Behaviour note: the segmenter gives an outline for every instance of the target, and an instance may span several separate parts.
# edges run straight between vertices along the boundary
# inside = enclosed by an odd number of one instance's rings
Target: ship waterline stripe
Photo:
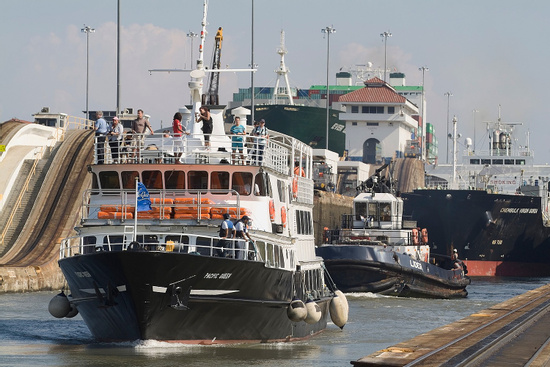
[[[227,294],[236,293],[240,291],[238,290],[219,290],[199,289],[192,289],[190,293],[191,295],[210,296],[214,296]],[[167,287],[159,286],[152,286],[152,291],[156,293],[166,293],[166,292],[168,288]]]
[[[91,288],[86,288],[88,289],[80,289],[80,291],[86,293],[94,294],[96,293],[95,289]],[[123,292],[127,290],[126,285],[119,285],[121,286],[117,286],[116,288],[119,292]],[[100,292],[104,294],[106,294],[106,292],[104,288],[99,288]]]

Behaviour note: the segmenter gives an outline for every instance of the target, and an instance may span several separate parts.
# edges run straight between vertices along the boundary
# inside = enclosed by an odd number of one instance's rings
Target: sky
[[[425,121],[434,124],[441,157],[445,151],[448,116],[457,116],[459,133],[464,137],[475,138],[478,149],[487,149],[486,121],[496,121],[500,104],[502,121],[524,123],[516,127],[516,145],[526,145],[528,140],[535,153],[535,163],[550,164],[550,136],[545,109],[549,81],[550,49],[549,0],[514,1],[508,0],[396,0],[378,1],[356,0],[209,0],[204,58],[206,66],[211,63],[214,36],[218,27],[224,27],[221,67],[246,68],[251,64],[252,36],[252,2],[254,9],[254,62],[258,68],[253,81],[256,86],[274,86],[279,62],[278,50],[281,30],[285,31],[286,59],[291,86],[301,88],[326,84],[327,66],[327,40],[320,30],[330,25],[337,31],[330,36],[330,83],[335,84],[335,74],[340,70],[349,70],[370,62],[376,68],[384,68],[384,43],[381,32],[390,32],[386,47],[388,69],[405,73],[407,85],[422,85],[422,66],[429,68],[424,74],[426,108]],[[53,111],[83,118],[86,102],[86,34],[80,30],[86,25],[96,29],[88,38],[89,83],[88,96],[89,110],[116,110],[116,56],[117,0],[0,0],[0,122],[15,118],[32,121],[32,115],[47,105]],[[120,62],[120,108],[141,108],[149,115],[154,129],[169,126],[179,107],[189,103],[188,73],[148,73],[149,68],[189,68],[192,58],[197,58],[199,39],[186,37],[189,32],[200,33],[203,0],[120,0],[121,51]],[[223,73],[220,79],[220,104],[230,100],[234,92],[250,86],[250,73]]]

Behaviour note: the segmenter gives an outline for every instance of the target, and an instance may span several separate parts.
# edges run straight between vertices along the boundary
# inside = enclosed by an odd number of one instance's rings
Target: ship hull
[[[322,149],[326,149],[326,109],[319,107],[291,105],[258,105],[255,108],[254,120],[258,121],[263,118],[266,122],[266,127],[277,131],[295,138],[306,143],[314,148]],[[329,149],[342,155],[345,149],[345,125],[339,119],[339,115],[340,111],[329,109]],[[231,109],[226,112],[226,122],[232,123]],[[245,107],[250,109],[250,105]]]
[[[121,251],[79,255],[60,260],[59,264],[71,289],[71,302],[75,305],[95,338],[102,341],[121,341],[146,339],[195,344],[286,341],[306,338],[326,328],[330,298],[326,297],[316,300],[323,314],[317,323],[291,322],[287,315],[287,308],[292,299],[293,272],[279,269],[266,268],[264,264],[258,262],[185,254],[150,251]]]
[[[541,209],[541,198],[534,196],[499,194],[490,194],[485,191],[471,190],[415,190],[414,192],[402,194],[404,202],[404,217],[417,221],[417,226],[429,229],[429,243],[433,253],[449,256],[454,249],[458,250],[459,256],[468,265],[469,276],[550,276],[550,229],[544,225]]]
[[[330,276],[338,288],[344,292],[369,292],[404,297],[437,298],[461,298],[467,296],[466,286],[470,283],[470,279],[462,274],[462,270],[447,270],[426,262],[415,260],[406,255],[380,248],[382,246],[348,245],[324,245],[316,249],[317,254],[323,257],[325,265]]]

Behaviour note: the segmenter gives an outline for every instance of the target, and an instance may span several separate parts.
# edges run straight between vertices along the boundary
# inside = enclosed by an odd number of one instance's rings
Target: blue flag
[[[137,207],[136,209],[138,212],[151,210],[151,202],[149,193],[144,184],[138,181],[137,186]]]

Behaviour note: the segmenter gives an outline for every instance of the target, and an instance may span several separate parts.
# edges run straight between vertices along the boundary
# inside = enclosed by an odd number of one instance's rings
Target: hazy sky
[[[255,77],[255,85],[274,86],[279,57],[276,53],[282,28],[286,34],[287,61],[292,86],[303,88],[326,83],[326,60],[327,42],[320,29],[331,25],[337,30],[330,38],[330,83],[338,70],[372,62],[375,67],[384,66],[384,44],[380,34],[385,31],[393,33],[387,44],[387,67],[405,73],[407,85],[420,85],[422,81],[421,65],[430,68],[425,77],[427,107],[425,120],[434,124],[440,145],[440,156],[444,156],[448,98],[443,94],[450,91],[450,116],[457,115],[461,135],[473,137],[473,109],[478,110],[476,136],[478,150],[487,146],[483,121],[496,120],[499,103],[502,107],[502,121],[525,123],[517,129],[518,144],[525,144],[528,130],[537,163],[550,163],[550,134],[546,126],[550,118],[545,111],[549,81],[550,50],[549,1],[473,0],[398,0],[378,1],[356,0],[255,0],[254,60],[259,69]],[[53,111],[84,117],[86,86],[86,35],[80,31],[85,23],[97,31],[89,36],[89,110],[114,110],[116,106],[116,34],[117,0],[0,0],[0,122],[15,118],[28,120],[45,105]],[[188,68],[191,60],[191,41],[186,35],[190,30],[199,34],[202,15],[202,0],[121,0],[121,107],[143,108],[150,116],[154,128],[168,125],[179,107],[189,102],[188,73],[157,74],[149,75],[148,68]],[[218,27],[224,27],[222,65],[237,68],[249,67],[251,56],[251,0],[210,0],[205,55],[205,64],[210,65],[215,32]],[[250,85],[250,73],[224,74],[220,79],[220,99],[223,104],[237,91]],[[197,57],[199,40],[195,38],[193,56]]]

